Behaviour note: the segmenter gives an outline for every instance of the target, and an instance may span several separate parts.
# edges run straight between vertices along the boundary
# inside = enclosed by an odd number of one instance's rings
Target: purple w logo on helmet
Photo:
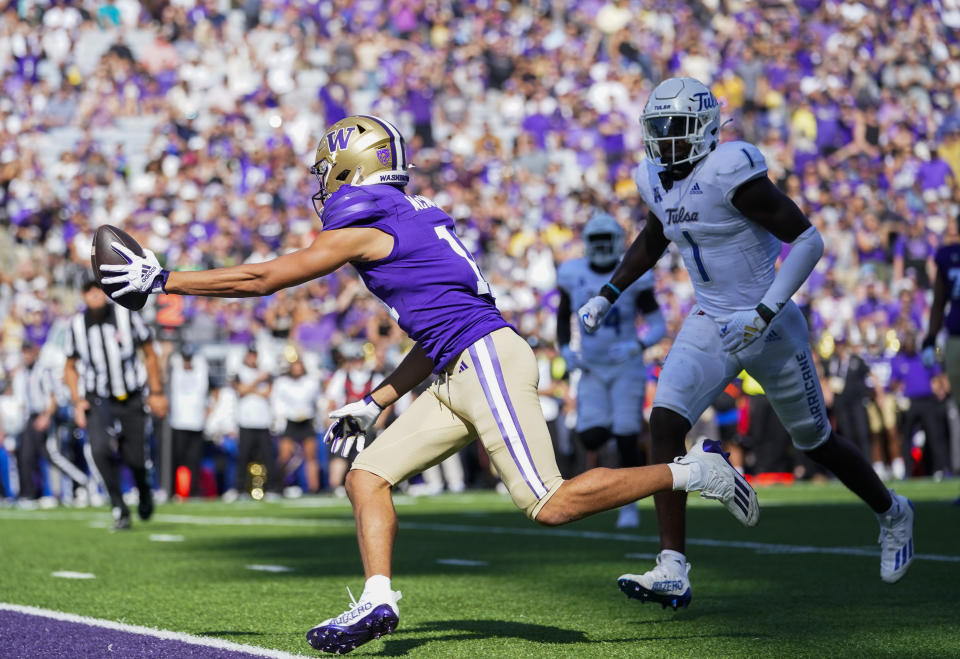
[[[326,135],[329,151],[334,152],[347,147],[350,138],[356,127],[350,126],[345,129],[341,128],[334,132],[329,133]]]

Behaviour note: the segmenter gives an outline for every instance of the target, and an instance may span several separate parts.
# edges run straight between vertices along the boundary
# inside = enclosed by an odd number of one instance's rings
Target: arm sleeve
[[[824,248],[823,240],[815,227],[811,226],[801,234],[791,244],[791,250],[782,263],[771,285],[760,302],[774,312],[779,311],[801,286],[810,274],[822,255]]]

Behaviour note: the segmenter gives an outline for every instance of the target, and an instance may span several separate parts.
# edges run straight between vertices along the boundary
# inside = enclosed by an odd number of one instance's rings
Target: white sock
[[[667,463],[670,469],[673,477],[673,491],[686,491],[691,478],[692,466],[691,464]]]
[[[892,461],[891,466],[892,472],[895,478],[899,480],[903,480],[906,476],[905,465],[903,458],[896,458]]]
[[[393,598],[391,586],[391,579],[384,575],[375,575],[366,580],[363,597],[366,599],[373,599],[392,602]]]
[[[686,559],[683,553],[672,550],[665,550],[660,551],[661,558],[661,563],[666,562],[670,562],[675,563],[680,566],[681,570],[686,564]]]
[[[877,514],[881,520],[889,516],[897,517],[901,513],[899,500],[897,496],[891,491],[890,491],[892,502],[890,507],[885,512]]]

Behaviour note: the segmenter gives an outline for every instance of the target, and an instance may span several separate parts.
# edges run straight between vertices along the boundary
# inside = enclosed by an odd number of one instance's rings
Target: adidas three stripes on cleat
[[[675,463],[691,466],[691,476],[686,488],[687,492],[700,491],[702,498],[721,501],[735,518],[746,526],[753,526],[757,524],[760,512],[756,493],[746,480],[729,462],[727,458],[728,454],[723,452],[719,441],[701,438],[687,454],[674,460]]]

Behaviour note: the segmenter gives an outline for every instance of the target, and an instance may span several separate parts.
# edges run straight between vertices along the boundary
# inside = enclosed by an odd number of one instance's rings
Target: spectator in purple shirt
[[[908,332],[902,336],[901,350],[891,361],[891,387],[909,400],[909,406],[904,414],[901,429],[903,441],[903,456],[907,464],[907,474],[911,475],[920,467],[914,464],[913,447],[913,436],[918,429],[922,429],[925,435],[923,468],[929,473],[943,473],[949,467],[948,455],[945,406],[941,396],[944,391],[940,377],[941,371],[939,365],[925,366],[918,350],[916,333]]]
[[[420,139],[420,148],[432,148],[435,144],[432,125],[432,107],[434,91],[424,78],[418,76],[409,84],[407,94],[407,108],[413,117],[415,135]]]
[[[937,190],[950,188],[956,183],[950,166],[946,161],[939,157],[936,149],[930,149],[924,145],[926,151],[929,152],[929,158],[924,161],[919,167],[917,173],[917,178],[923,190]]]

